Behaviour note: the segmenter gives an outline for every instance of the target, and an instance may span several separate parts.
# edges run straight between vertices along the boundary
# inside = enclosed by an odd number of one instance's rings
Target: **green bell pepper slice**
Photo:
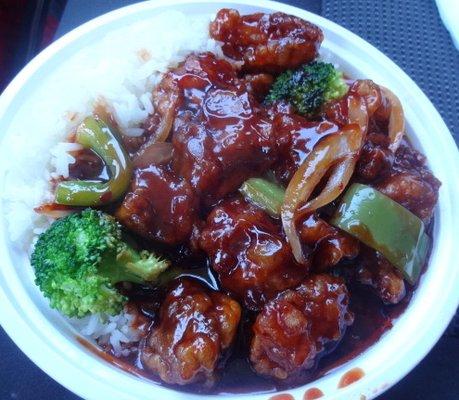
[[[285,196],[285,190],[277,184],[261,178],[250,178],[242,184],[239,190],[244,197],[249,201],[262,209],[271,216],[277,218],[280,216],[280,212]]]
[[[56,188],[55,195],[55,203],[74,206],[98,206],[115,201],[121,197],[125,192],[129,185],[132,172],[132,166],[129,156],[123,147],[115,132],[103,121],[96,117],[88,117],[77,127],[76,138],[76,142],[86,148],[90,148],[100,156],[108,168],[110,178],[107,182],[78,180],[64,181],[59,183]]]
[[[399,204],[373,188],[362,184],[353,184],[344,195],[334,216],[329,222],[333,225],[347,232],[361,241],[368,246],[378,251],[402,273],[409,283],[414,284],[419,278],[428,253],[430,240],[426,234],[424,225],[421,219]]]

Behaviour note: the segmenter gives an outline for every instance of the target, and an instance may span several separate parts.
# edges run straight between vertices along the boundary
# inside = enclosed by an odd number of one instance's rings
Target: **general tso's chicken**
[[[186,242],[190,235],[197,217],[196,211],[197,205],[197,199],[189,183],[185,179],[178,177],[167,165],[153,166],[136,170],[130,187],[122,203],[115,213],[118,220],[124,225],[138,234],[148,239],[171,245]]]
[[[281,13],[266,14],[258,13],[242,16],[235,9],[223,9],[218,12],[216,17],[210,26],[210,35],[215,39],[223,42],[223,51],[226,56],[238,61],[243,61],[242,69],[247,72],[259,72],[278,73],[288,69],[292,69],[311,61],[317,57],[319,48],[323,39],[323,34],[320,28],[313,24],[297,17]]]
[[[290,247],[286,242],[281,232],[281,228],[263,211],[241,199],[237,199],[228,200],[214,208],[208,217],[207,224],[202,233],[201,242],[202,249],[206,251],[212,263],[213,269],[218,273],[222,286],[228,290],[248,308],[254,310],[260,309],[266,301],[272,298],[280,291],[296,286],[304,277],[308,270],[294,263]]]
[[[276,155],[271,123],[265,112],[251,93],[256,85],[266,86],[265,77],[238,80],[234,67],[225,60],[217,59],[211,52],[197,55],[191,55],[177,68],[167,73],[153,95],[158,104],[157,111],[149,119],[149,128],[154,136],[165,126],[169,128],[174,148],[173,167],[178,174],[188,180],[205,205],[213,205],[225,195],[237,189],[244,180],[268,170],[275,160]],[[168,120],[172,117],[173,123]]]
[[[419,175],[406,172],[407,173],[398,173],[392,175],[376,186],[377,189],[383,193],[408,209],[424,221],[428,221],[431,217],[438,198],[438,182],[435,178],[431,179],[422,179]]]
[[[394,154],[389,148],[389,138],[384,133],[370,133],[367,138],[360,155],[356,168],[356,175],[357,179],[365,183],[373,183],[386,177],[390,174],[391,169],[394,162]]]
[[[279,159],[273,168],[276,176],[279,181],[286,185],[311,151],[316,143],[322,138],[330,134],[336,133],[340,130],[337,125],[331,122],[325,120],[319,121],[310,121],[303,117],[290,112],[282,112],[278,104],[276,108],[270,112],[274,114],[273,123],[273,130],[278,148]]]
[[[195,281],[187,279],[182,279],[169,291],[162,304],[159,317],[159,324],[153,328],[141,352],[141,361],[146,368],[158,374],[162,380],[168,383],[181,385],[199,382],[210,387],[215,381],[218,370],[224,363],[229,349],[236,335],[241,313],[241,309],[238,303],[226,295],[208,290]]]
[[[271,123],[264,117],[262,112],[247,92],[236,90],[226,90],[216,89],[209,92],[206,97],[201,120],[184,120],[174,133],[173,142],[176,155],[174,166],[179,173],[189,180],[206,205],[213,205],[225,195],[234,191],[248,178],[263,173],[269,169],[275,159],[275,147],[271,132]]]
[[[217,44],[216,52],[185,52],[190,42],[169,60],[175,60],[155,83],[155,74],[146,78],[153,87],[149,116],[137,127],[122,133],[108,103],[101,101],[68,138],[68,142],[84,144],[84,149],[71,152],[76,161],[69,166],[69,176],[50,180],[56,189],[54,202],[37,206],[35,212],[58,219],[39,239],[31,258],[41,290],[64,314],[80,316],[102,311],[116,314],[124,306],[137,318],[141,339],[124,345],[122,355],[106,345],[126,365],[142,369],[169,385],[190,385],[185,391],[210,394],[246,391],[257,378],[261,389],[299,386],[320,376],[332,352],[334,360],[350,359],[357,350],[365,350],[391,327],[395,313],[405,308],[429,259],[423,246],[431,245],[430,223],[441,183],[430,173],[424,157],[405,138],[405,120],[401,101],[388,89],[368,79],[355,80],[317,56],[324,37],[321,28],[298,17],[282,13],[241,15],[234,9],[221,9],[208,27],[209,44]],[[62,304],[60,292],[69,294],[75,273],[74,249],[89,247],[98,255],[96,296],[84,290],[89,279],[78,279],[79,310]],[[55,301],[46,285],[55,292],[57,279],[50,281],[50,273],[62,264],[58,246],[70,252]],[[422,219],[429,238],[417,244],[402,240],[406,232],[419,238],[417,219],[407,209]],[[59,218],[89,203],[105,211],[89,210]],[[144,50],[139,53],[147,68],[156,55]],[[81,223],[91,230],[84,238]],[[114,154],[107,154],[107,146],[116,147]],[[118,239],[132,233],[128,243]],[[96,258],[87,256],[84,267]],[[397,208],[386,196],[403,206]],[[121,233],[119,222],[128,229]],[[139,254],[137,247],[147,248]]]
[[[397,304],[405,297],[406,291],[405,283],[401,274],[379,253],[363,245],[361,256],[356,260],[356,265],[351,267],[351,273],[354,279],[363,284],[371,286],[385,304]]]
[[[438,199],[438,191],[441,184],[439,180],[435,178],[429,169],[425,166],[426,161],[425,157],[404,142],[395,153],[395,159],[391,170],[389,176],[375,186],[380,191],[408,209],[424,221],[428,222],[432,216],[436,204]]]
[[[394,154],[388,147],[388,137],[381,133],[373,133],[368,136],[357,165],[356,174],[356,179],[365,183],[369,183],[381,192],[405,207],[427,223],[430,219],[438,198],[440,183],[432,174],[425,165],[425,158],[418,152],[403,142]]]
[[[297,287],[280,293],[277,297],[266,304],[257,318],[253,328],[253,337],[250,350],[250,360],[255,371],[261,375],[282,380],[296,377],[307,370],[314,367],[318,361],[327,351],[327,344],[336,343],[342,338],[348,325],[352,324],[353,316],[348,310],[348,290],[341,279],[328,275],[322,274],[310,276]]]
[[[359,241],[343,231],[330,225],[322,219],[313,214],[304,220],[300,227],[299,232],[302,243],[311,249],[312,257],[312,269],[317,272],[325,272],[329,269],[337,264],[343,259],[353,259],[358,255],[360,247]]]

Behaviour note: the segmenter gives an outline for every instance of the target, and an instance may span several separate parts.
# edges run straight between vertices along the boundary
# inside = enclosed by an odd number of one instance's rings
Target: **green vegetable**
[[[308,116],[312,116],[318,112],[323,104],[331,100],[340,98],[346,94],[348,87],[343,79],[342,73],[335,69],[333,65],[328,63],[314,61],[301,67],[294,71],[289,70],[281,74],[274,83],[265,101],[269,103],[279,100],[286,100],[295,107],[297,112]]]
[[[86,148],[90,148],[102,158],[108,168],[110,179],[106,182],[76,180],[72,181],[64,181],[58,184],[55,193],[56,203],[74,206],[96,206],[108,203],[117,200],[127,190],[132,172],[132,166],[128,155],[116,135],[106,123],[97,117],[87,117],[80,125],[77,129],[76,138],[76,142],[82,145]]]
[[[240,188],[240,191],[246,199],[259,207],[273,217],[279,217],[285,194],[285,190],[277,184],[261,178],[251,178],[244,182]]]
[[[55,308],[68,316],[82,317],[89,314],[102,312],[113,315],[119,313],[127,300],[113,285],[122,281],[138,283],[155,280],[169,266],[167,262],[146,251],[138,252],[131,247],[123,240],[120,224],[112,217],[99,211],[88,209],[79,213],[70,215],[54,222],[49,229],[40,235],[31,258],[31,263],[35,269],[36,283],[45,296],[50,300],[51,307]]]
[[[426,234],[423,222],[408,210],[385,195],[370,187],[360,184],[353,184],[345,194],[337,211],[330,223],[352,235],[370,247],[378,251],[403,273],[404,277],[412,284],[418,280],[429,250],[429,239]]]

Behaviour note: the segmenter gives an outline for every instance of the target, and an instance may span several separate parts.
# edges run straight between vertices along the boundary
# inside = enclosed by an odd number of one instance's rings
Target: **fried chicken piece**
[[[240,198],[228,200],[215,207],[208,217],[207,224],[203,230],[200,243],[201,247],[208,255],[214,269],[217,273],[223,287],[228,290],[249,309],[254,310],[260,309],[264,303],[281,291],[295,286],[301,282],[307,272],[306,268],[295,263],[290,248],[283,235],[280,226],[263,211]]]
[[[272,124],[267,115],[254,96],[253,92],[266,87],[270,81],[270,76],[260,75],[239,79],[232,65],[210,53],[190,54],[183,63],[166,74],[153,93],[154,100],[158,105],[146,124],[153,138],[166,129],[169,133],[174,148],[173,167],[176,173],[188,181],[204,206],[213,206],[224,196],[236,190],[248,178],[266,172],[276,160],[276,146],[272,131]]]
[[[389,175],[394,161],[394,154],[389,148],[389,140],[388,136],[380,133],[373,133],[369,134],[363,147],[356,167],[356,177],[363,182],[374,182],[383,179]]]
[[[328,346],[338,343],[345,332],[347,326],[352,324],[353,316],[348,310],[348,304],[349,298],[347,289],[343,281],[339,278],[324,274],[310,276],[294,289],[290,289],[281,293],[274,299],[267,303],[257,318],[253,327],[254,334],[250,349],[250,360],[255,371],[261,375],[282,380],[296,377],[307,370],[313,368],[321,357],[326,354]]]
[[[312,214],[302,222],[299,232],[302,243],[311,248],[312,258],[312,269],[317,272],[325,272],[332,267],[339,263],[343,258],[352,259],[358,255],[360,247],[359,241],[350,235],[343,231],[330,225],[325,221],[314,214]]]
[[[153,165],[146,168],[136,170],[130,187],[122,203],[115,214],[118,220],[129,229],[148,239],[161,242],[170,245],[186,242],[190,236],[194,225],[197,219],[197,199],[188,182],[184,179],[179,177],[166,165]]]
[[[356,179],[365,183],[369,183],[384,194],[405,207],[427,223],[433,214],[433,210],[437,202],[440,183],[432,174],[425,165],[425,157],[404,142],[400,146],[394,155],[389,149],[389,140],[387,136],[381,133],[372,133],[368,137],[360,155],[356,170]]]
[[[229,349],[235,338],[241,314],[241,309],[238,303],[226,295],[208,290],[195,281],[188,279],[181,279],[167,294],[160,309],[159,324],[151,331],[141,352],[141,361],[146,368],[158,374],[163,381],[170,384],[177,384],[182,385],[199,382],[210,387],[215,381],[218,370],[224,363]]]
[[[394,173],[376,186],[375,188],[398,203],[402,205],[420,218],[427,222],[431,218],[433,211],[438,199],[438,190],[440,185],[437,179],[432,176],[431,179],[424,179],[417,174],[406,172]]]
[[[363,246],[361,254],[356,261],[356,265],[352,267],[352,274],[354,279],[363,284],[371,286],[385,304],[397,304],[406,296],[406,289],[404,280],[400,272],[386,259],[379,253],[367,246]]]
[[[221,9],[214,20],[210,25],[210,34],[212,38],[223,42],[223,51],[226,56],[243,63],[242,70],[246,72],[257,72],[278,73],[288,69],[293,69],[313,60],[317,57],[319,48],[323,39],[323,34],[320,28],[313,24],[294,16],[278,12],[270,14],[258,13],[242,16],[235,9]]]

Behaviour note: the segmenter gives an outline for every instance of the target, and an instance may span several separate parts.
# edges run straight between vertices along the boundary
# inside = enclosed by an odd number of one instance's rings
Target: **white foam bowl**
[[[343,69],[355,77],[370,78],[394,91],[400,98],[405,111],[408,133],[415,146],[424,153],[433,172],[442,182],[438,206],[435,213],[434,243],[428,267],[406,311],[380,340],[359,356],[310,384],[282,392],[291,394],[296,400],[300,400],[309,387],[318,387],[329,399],[348,399],[373,398],[403,378],[430,350],[446,328],[459,303],[459,270],[453,246],[459,224],[459,213],[453,209],[459,202],[458,182],[459,158],[456,146],[444,122],[429,100],[413,81],[394,63],[371,45],[345,29],[321,17],[297,8],[274,2],[259,0],[219,2],[215,1],[160,0],[136,4],[109,13],[80,26],[51,45],[28,64],[3,93],[0,99],[0,188],[4,186],[5,172],[8,149],[4,144],[5,138],[11,135],[11,121],[24,99],[39,88],[43,77],[52,72],[55,66],[66,62],[68,55],[99,39],[105,34],[129,22],[145,20],[170,7],[191,14],[212,13],[223,7],[235,7],[243,13],[280,11],[298,16],[319,25],[325,33],[323,48],[333,53]],[[6,227],[4,204],[0,203],[0,322],[8,334],[27,356],[54,379],[83,398],[92,399],[201,399],[206,396],[179,392],[133,376],[100,359],[78,343],[76,331],[62,318],[50,310],[37,293],[27,255],[15,249],[8,236]],[[346,388],[338,389],[338,383],[343,374],[356,366],[364,370],[364,377]],[[230,399],[243,398],[267,400],[273,393],[227,395]]]

